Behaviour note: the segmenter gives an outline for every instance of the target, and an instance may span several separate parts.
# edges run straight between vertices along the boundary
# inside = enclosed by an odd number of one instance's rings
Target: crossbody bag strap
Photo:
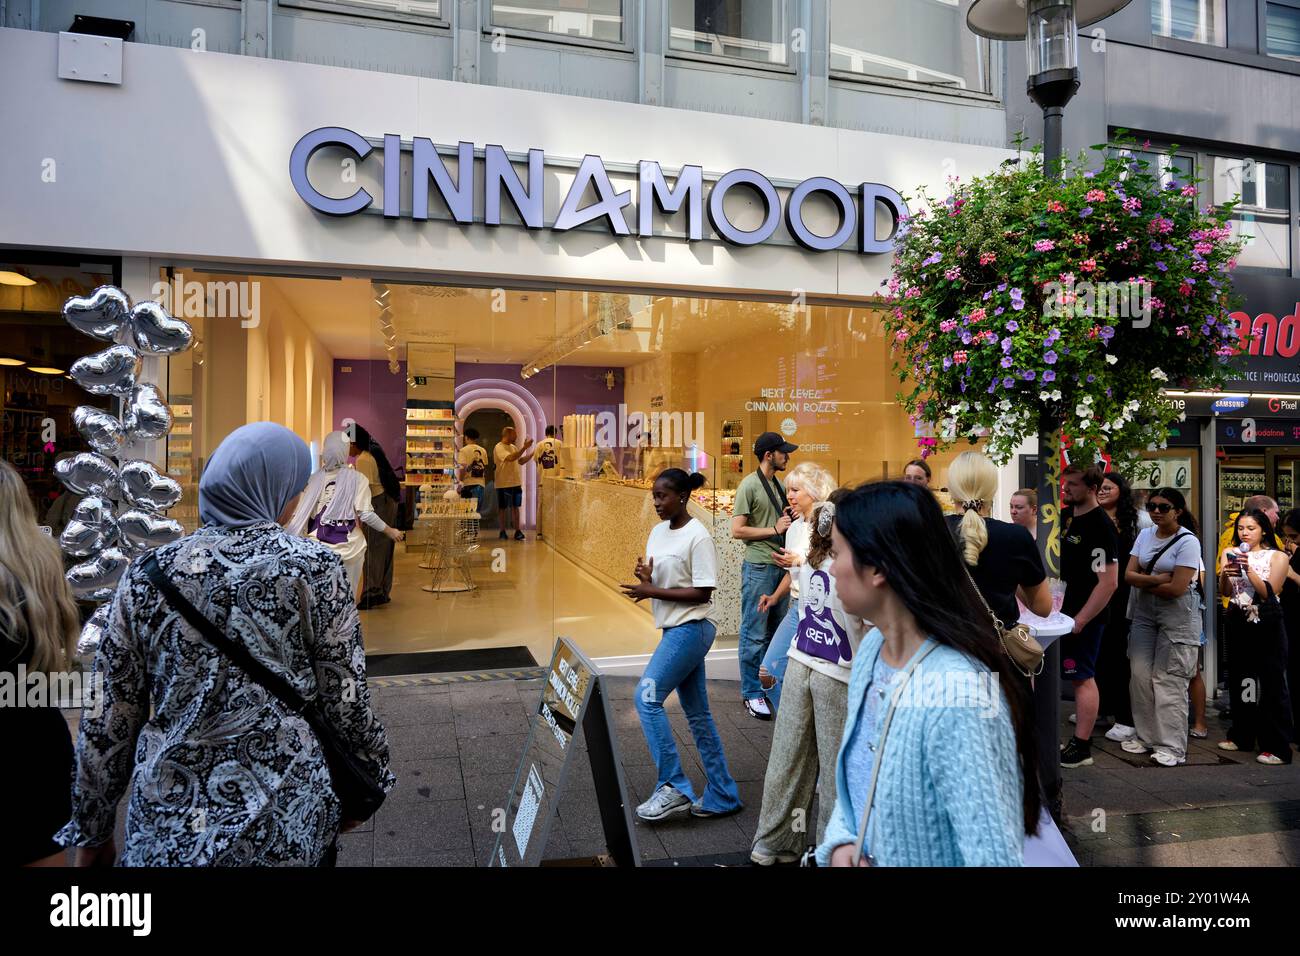
[[[1182,537],[1186,536],[1191,533],[1181,529],[1180,531],[1171,538],[1150,560],[1147,564],[1144,573],[1148,575],[1152,574],[1155,565],[1163,554],[1167,551]]]
[[[192,627],[214,647],[242,669],[253,680],[277,698],[294,713],[304,716],[308,703],[286,680],[255,659],[244,645],[233,640],[218,630],[215,625],[193,606],[164,574],[157,561],[155,553],[151,552],[142,562],[141,567],[151,582]]]
[[[904,672],[903,681],[891,696],[891,700],[881,727],[866,800],[853,858],[854,864],[862,857],[862,852],[874,799],[880,767],[883,758],[886,739],[898,701],[916,669],[927,656],[938,647],[937,643],[931,642],[917,654]]]
[[[778,520],[782,514],[785,507],[780,501],[778,497],[769,484],[765,476],[760,468],[756,473],[770,502],[773,506]],[[771,537],[778,540],[783,544],[785,539],[784,533],[777,533]],[[776,486],[780,487],[778,481]]]

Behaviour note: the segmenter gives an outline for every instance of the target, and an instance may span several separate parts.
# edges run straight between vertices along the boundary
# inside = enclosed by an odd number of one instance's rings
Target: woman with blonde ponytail
[[[54,685],[49,676],[69,670],[79,629],[79,614],[66,580],[61,552],[54,540],[40,530],[22,477],[6,462],[0,460],[0,659],[5,700],[0,707],[0,736],[4,749],[4,764],[9,770],[7,789],[14,802],[6,817],[7,828],[0,842],[5,847],[0,859],[7,865],[63,865],[66,855],[53,838],[70,813],[70,782],[75,758],[67,723],[48,691]]]
[[[1045,616],[1051,612],[1051,596],[1035,541],[1024,527],[988,517],[997,488],[998,474],[996,466],[982,453],[971,451],[960,454],[948,468],[948,489],[958,513],[945,518],[954,535],[959,552],[979,591],[1005,628],[1013,626],[1019,620],[1018,596],[1032,613]]]

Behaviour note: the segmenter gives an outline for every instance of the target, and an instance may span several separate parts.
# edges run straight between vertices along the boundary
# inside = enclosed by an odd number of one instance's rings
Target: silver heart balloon
[[[83,626],[77,645],[76,651],[79,656],[89,656],[96,653],[105,631],[109,625],[111,608],[111,604],[104,604],[97,608]]]
[[[183,492],[180,484],[173,479],[159,473],[152,463],[142,460],[133,460],[123,465],[121,471],[121,485],[125,496],[131,505],[144,510],[157,513],[173,506],[180,500]]]
[[[178,521],[157,516],[134,508],[122,514],[118,520],[123,539],[135,548],[148,549],[164,545],[176,540],[184,535],[184,529]]]
[[[63,318],[74,328],[92,337],[105,341],[117,341],[120,333],[127,331],[130,306],[128,298],[120,289],[110,286],[99,286],[88,297],[70,297],[63,306]]]
[[[171,427],[172,421],[170,410],[156,386],[149,384],[135,386],[124,404],[122,423],[127,436],[133,440],[153,440],[161,438],[167,434]]]
[[[100,454],[92,452],[82,452],[55,463],[55,474],[69,490],[82,494],[101,495],[111,498],[116,498],[120,495],[118,472],[112,461]]]
[[[79,359],[71,365],[70,375],[77,384],[92,394],[128,396],[136,384],[140,369],[140,355],[135,349],[121,345],[116,345],[97,353]]]
[[[65,574],[75,596],[83,600],[102,601],[111,597],[118,582],[125,572],[131,559],[118,548],[108,548],[90,560],[74,566]]]
[[[107,456],[113,456],[118,453],[125,436],[122,424],[117,417],[101,409],[90,406],[80,406],[73,412],[73,421],[82,437],[98,452]]]
[[[137,304],[130,312],[129,320],[132,336],[136,347],[142,351],[154,354],[172,354],[185,351],[192,345],[193,333],[189,324],[172,316],[157,302],[145,301]]]
[[[79,502],[60,537],[60,544],[65,553],[78,558],[88,557],[116,543],[119,533],[119,524],[113,513],[112,503],[101,496],[91,495]]]

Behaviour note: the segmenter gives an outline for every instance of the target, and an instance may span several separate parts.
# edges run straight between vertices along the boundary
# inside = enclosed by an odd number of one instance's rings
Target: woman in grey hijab
[[[332,549],[341,559],[347,572],[350,588],[355,597],[359,592],[367,545],[361,524],[387,536],[394,542],[403,539],[404,533],[387,525],[372,509],[372,499],[368,479],[347,463],[351,443],[342,431],[328,433],[323,443],[321,469],[312,475],[286,528],[290,534],[311,537]]]
[[[114,825],[117,802],[130,785],[122,865],[330,865],[337,835],[361,822],[343,820],[320,743],[305,719],[288,709],[183,620],[135,562],[118,585],[94,665],[94,701],[81,718],[72,818],[56,839],[77,849],[78,865],[110,864],[116,856]],[[215,450],[200,481],[200,530],[155,552],[160,570],[204,616],[309,700],[317,698],[339,736],[388,790],[394,785],[385,733],[370,704],[359,620],[342,562],[331,550],[283,529],[311,472],[310,452],[304,442],[284,427],[263,421],[238,428]]]

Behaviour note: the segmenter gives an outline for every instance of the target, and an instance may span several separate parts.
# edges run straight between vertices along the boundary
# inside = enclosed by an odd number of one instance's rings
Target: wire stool
[[[429,534],[426,541],[424,558],[419,567],[433,571],[430,583],[421,589],[434,593],[471,591],[476,589],[470,567],[469,556],[479,548],[479,515],[471,498],[463,501],[440,502],[420,517],[429,519]]]

